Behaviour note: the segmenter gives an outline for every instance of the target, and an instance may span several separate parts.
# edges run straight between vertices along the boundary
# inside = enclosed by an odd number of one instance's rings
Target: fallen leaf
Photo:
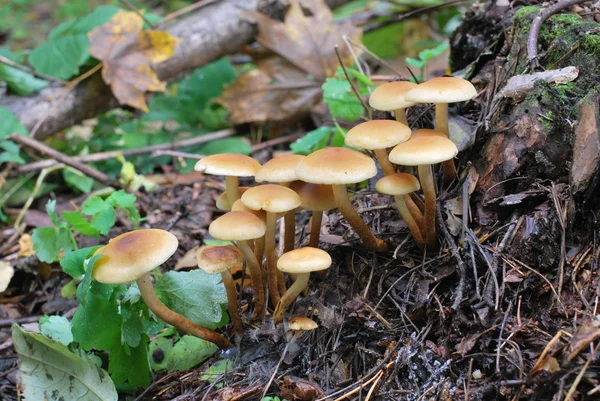
[[[14,270],[13,266],[12,266],[6,262],[0,261],[0,293],[1,293],[6,290],[14,274]]]
[[[343,62],[352,63],[351,53],[342,40],[344,35],[357,41],[361,40],[361,30],[349,22],[336,25],[332,13],[323,0],[292,0],[283,22],[274,20],[263,14],[254,11],[246,13],[250,19],[257,23],[259,32],[256,40],[262,48],[258,51],[249,52],[258,69],[243,74],[225,90],[219,101],[231,114],[231,121],[235,124],[250,122],[281,122],[303,112],[308,112],[310,108],[319,102],[322,96],[321,86],[327,77],[333,76],[339,65],[334,46],[338,45]]]
[[[324,395],[323,391],[319,388],[317,384],[307,380],[292,376],[284,377],[281,389],[281,395],[284,399],[296,401],[311,401],[321,397]]]
[[[105,24],[92,30],[87,36],[90,43],[90,54],[103,62],[102,76],[105,82],[110,86],[113,93],[120,103],[129,105],[142,110],[148,111],[144,95],[146,91],[164,91],[167,85],[160,80],[151,68],[151,63],[158,63],[166,60],[174,54],[175,48],[181,40],[163,31],[142,31],[143,25],[143,18],[134,12],[119,11]]]
[[[583,351],[589,348],[589,345],[600,338],[600,316],[591,316],[585,315],[581,321],[580,326],[571,339],[569,346],[570,353],[567,360],[571,361]]]
[[[19,250],[18,255],[20,257],[25,257],[30,256],[35,254],[35,252],[33,248],[33,243],[29,234],[23,234],[19,240],[18,242],[19,246]]]

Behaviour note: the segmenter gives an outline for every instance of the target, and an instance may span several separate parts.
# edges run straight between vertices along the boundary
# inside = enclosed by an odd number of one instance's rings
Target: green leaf
[[[106,208],[107,204],[101,197],[97,196],[93,196],[87,199],[82,206],[82,211],[87,215],[91,216],[95,215]]]
[[[84,264],[85,260],[91,257],[96,250],[100,248],[100,246],[95,246],[93,247],[82,248],[68,253],[60,260],[60,264],[64,272],[68,274],[75,279],[80,277],[85,274],[85,268]]]
[[[103,210],[94,215],[91,221],[91,226],[98,230],[102,235],[107,235],[112,227],[114,226],[116,219],[116,215],[115,210],[111,205]]]
[[[209,155],[223,153],[236,153],[241,154],[248,155],[252,153],[252,149],[248,142],[240,138],[234,137],[229,138],[225,138],[212,141],[201,146],[197,148],[197,154]]]
[[[409,57],[406,57],[405,60],[408,65],[415,68],[422,68],[425,66],[425,62],[424,61]]]
[[[61,316],[45,316],[39,319],[40,332],[44,335],[67,346],[73,341],[73,337],[69,320]]]
[[[0,163],[9,162],[20,164],[24,164],[25,160],[20,157],[20,149],[18,145],[13,142],[8,140],[3,140],[5,141],[0,141],[0,148],[5,150],[5,152],[0,153]]]
[[[11,111],[4,107],[0,106],[0,121],[2,121],[2,124],[0,124],[0,140],[14,133],[25,135],[29,135],[28,131],[25,129],[17,117]]]
[[[83,193],[89,193],[91,190],[95,180],[84,175],[78,171],[71,168],[66,168],[62,170],[63,178],[67,184]]]
[[[150,363],[152,370],[156,371],[168,369],[168,363],[170,359],[170,353],[173,348],[173,345],[171,339],[163,337],[159,337],[154,340],[150,342],[149,347]]]
[[[34,230],[32,236],[33,247],[39,260],[43,262],[50,263],[54,262],[57,259],[59,250],[56,241],[56,231],[55,227],[39,227]]]
[[[325,148],[328,144],[333,133],[337,131],[335,128],[329,127],[319,127],[300,138],[290,145],[292,152],[296,154],[307,155],[317,150]]]
[[[202,363],[208,359],[218,351],[218,347],[212,343],[202,339],[189,335],[185,335],[173,346],[166,358],[167,371],[171,372],[179,370],[187,370]]]
[[[426,62],[432,58],[439,56],[445,52],[448,48],[448,44],[446,43],[440,43],[435,47],[430,49],[426,49],[420,52],[419,53],[419,58],[424,61]]]
[[[20,96],[25,96],[42,89],[48,85],[48,82],[37,78],[29,73],[7,65],[5,64],[0,64],[0,81],[5,81],[9,89],[14,93]],[[0,47],[0,55],[1,55],[13,61],[16,61],[11,52],[4,48]]]
[[[82,305],[86,307],[91,290],[92,286],[92,279],[91,274],[93,270],[94,265],[103,255],[99,254],[93,256],[88,260],[84,262],[84,268],[85,272],[84,277],[82,281],[79,285],[77,289],[77,298]],[[95,288],[98,289],[98,285],[103,285],[112,288],[110,285],[101,284],[94,281]],[[107,299],[109,298],[103,295],[102,299]],[[100,291],[105,294],[108,290],[106,291]]]
[[[55,227],[59,227],[60,226],[60,222],[57,214],[55,210],[56,206],[56,200],[52,199],[47,202],[47,203],[45,207],[47,213],[52,223]]]
[[[61,216],[64,220],[70,224],[73,228],[81,233],[86,236],[96,238],[100,236],[99,230],[92,226],[88,220],[78,211],[64,211]]]
[[[21,361],[20,368],[22,384],[22,396],[28,400],[42,400],[47,399],[82,400],[85,394],[85,401],[118,401],[118,395],[114,385],[109,376],[105,371],[99,368],[88,358],[83,358],[74,354],[64,345],[47,338],[43,335],[25,332],[17,325],[12,325],[12,337],[15,349],[19,355]]]
[[[330,113],[336,118],[341,118],[347,121],[351,122],[355,121],[363,114],[364,110],[361,103],[353,92],[350,83],[346,80],[340,80],[333,78],[327,78],[326,82],[322,85],[324,102],[329,106]]]
[[[136,387],[147,387],[150,383],[150,367],[148,359],[148,344],[149,340],[147,335],[142,335],[143,338],[137,347],[130,347],[124,344],[110,350],[109,359],[109,373],[117,385],[128,382]]]
[[[78,74],[80,66],[83,65],[90,56],[88,52],[89,46],[86,34],[78,34],[65,36],[45,42],[33,49],[29,57],[29,62],[34,68],[36,72],[66,80]]]
[[[98,26],[102,25],[110,20],[121,8],[114,6],[98,6],[92,13],[81,18],[70,20],[62,23],[52,30],[49,35],[49,39],[57,39],[64,36],[80,34],[86,34]]]
[[[121,342],[131,347],[135,347],[139,345],[143,334],[145,330],[143,315],[144,312],[147,312],[147,308],[141,300],[137,302],[125,302],[121,303],[122,326],[121,331]]]
[[[114,349],[121,346],[121,328],[122,320],[121,316],[118,312],[118,304],[113,301],[107,300],[91,291],[87,291],[86,303],[79,306],[72,320],[72,329],[74,340],[79,343],[84,350],[90,350],[94,348],[98,350],[105,350]]]
[[[169,271],[156,282],[155,288],[167,306],[200,326],[215,329],[222,323],[224,307],[228,301],[220,275],[210,275],[199,269],[186,272]]]
[[[106,202],[114,206],[114,207],[125,208],[133,207],[136,200],[136,196],[128,193],[123,190],[119,190],[112,193],[106,200]]]

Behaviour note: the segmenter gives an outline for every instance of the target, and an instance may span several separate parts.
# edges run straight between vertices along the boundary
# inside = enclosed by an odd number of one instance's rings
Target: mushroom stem
[[[287,308],[307,286],[309,281],[310,273],[299,273],[296,279],[286,292],[281,298],[274,311],[273,320],[275,324],[282,322]]]
[[[266,218],[265,248],[267,272],[267,279],[269,292],[269,296],[273,305],[276,306],[280,300],[280,295],[278,285],[278,271],[276,266],[277,260],[277,255],[275,245],[275,232],[277,216],[276,213],[267,212]]]
[[[395,202],[398,210],[401,216],[406,223],[417,244],[421,248],[425,248],[425,243],[423,237],[418,225],[409,210],[405,201],[406,198],[411,199],[403,195],[395,196]]]
[[[344,217],[353,228],[368,248],[377,251],[384,251],[387,247],[387,243],[373,235],[369,228],[364,222],[353,207],[348,197],[346,186],[342,184],[334,184],[332,187],[337,206]]]
[[[229,314],[233,327],[235,333],[240,334],[243,332],[243,324],[241,316],[238,308],[237,299],[237,293],[234,281],[230,270],[228,269],[221,273],[223,283],[226,290],[228,301],[228,310]]]
[[[239,180],[237,176],[225,176],[226,188],[227,198],[231,206],[234,202],[239,199],[239,191],[238,193]]]
[[[310,233],[309,246],[310,247],[318,248],[320,233],[321,224],[322,224],[323,211],[313,211],[312,213]]]
[[[435,220],[436,196],[431,165],[419,165],[418,168],[419,177],[424,197],[425,208],[424,215],[425,232],[423,233],[425,236],[425,242],[428,248],[435,249],[436,239],[436,224]]]
[[[396,173],[394,165],[389,161],[388,155],[386,149],[375,149],[374,152],[383,171],[385,175],[391,175]]]
[[[425,232],[425,228],[423,219],[423,215],[421,211],[412,198],[409,194],[404,196],[404,200],[407,207],[412,217],[415,221],[420,230],[424,234]]]
[[[449,139],[448,112],[448,103],[435,103],[435,122],[437,130],[445,133]],[[442,162],[445,182],[451,181],[457,177],[456,167],[455,166],[454,161],[452,159]]]
[[[414,203],[417,207],[418,208],[420,213],[422,214],[424,210],[424,203],[422,199],[414,192],[410,195]]]
[[[289,252],[294,249],[295,243],[295,211],[293,210],[285,213],[284,216],[284,246],[283,253]]]
[[[146,273],[136,281],[143,299],[149,309],[158,317],[167,323],[172,325],[181,331],[195,336],[213,343],[222,349],[232,348],[233,344],[223,336],[210,329],[202,327],[192,322],[183,316],[173,311],[164,305],[157,296],[152,284],[150,274]]]
[[[264,318],[266,301],[261,269],[259,264],[247,241],[236,241],[237,245],[241,252],[250,272],[252,279],[252,284],[255,295],[255,306],[253,318],[260,319]]]
[[[405,109],[401,109],[403,108],[399,109],[396,109],[394,112],[396,121],[397,121],[407,126],[408,126],[408,122],[406,116]]]
[[[260,266],[262,262],[264,254],[265,240],[264,235],[263,237],[257,238],[254,241],[254,254]]]

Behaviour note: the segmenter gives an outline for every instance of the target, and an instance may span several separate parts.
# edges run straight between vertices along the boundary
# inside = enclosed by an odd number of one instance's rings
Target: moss
[[[553,116],[554,114],[552,110],[549,110],[543,115],[538,116],[538,119],[540,122],[544,127],[546,131],[546,132],[550,132],[552,130],[554,122],[553,120]]]
[[[600,35],[592,34],[588,33],[583,35],[582,46],[583,50],[588,54],[593,55],[600,55]]]

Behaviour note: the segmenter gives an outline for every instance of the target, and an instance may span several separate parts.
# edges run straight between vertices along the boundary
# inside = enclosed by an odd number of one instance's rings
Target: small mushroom
[[[255,215],[261,219],[266,225],[266,212],[262,210],[253,210],[243,205],[241,199],[237,199],[231,207],[231,211],[244,211],[249,212]],[[259,238],[254,239],[253,251],[260,265],[262,265],[264,254],[265,240],[264,236]],[[266,275],[263,275],[263,279],[266,279]]]
[[[157,229],[143,229],[122,234],[110,240],[108,244],[98,249],[94,255],[104,255],[93,265],[92,278],[100,282],[108,284],[124,284],[129,282],[136,281],[142,297],[150,310],[159,318],[181,331],[214,343],[221,349],[232,348],[233,344],[223,336],[210,329],[201,327],[165,306],[157,296],[154,290],[149,272],[166,261],[177,250],[178,240],[174,235],[166,231]]]
[[[273,318],[275,325],[283,321],[286,309],[307,286],[309,281],[310,272],[324,270],[330,267],[332,262],[330,255],[321,249],[308,247],[299,248],[284,254],[280,257],[277,263],[277,268],[284,272],[297,274],[296,280],[281,298],[274,312]]]
[[[389,82],[379,86],[371,93],[369,100],[370,106],[377,110],[386,111],[394,111],[396,121],[408,126],[405,109],[419,103],[417,102],[405,101],[405,94],[419,85],[409,81],[395,81],[393,82]]]
[[[228,300],[228,311],[233,327],[235,333],[241,334],[243,331],[243,324],[240,312],[237,303],[237,293],[234,281],[230,269],[239,266],[243,263],[243,258],[240,251],[233,245],[225,246],[204,246],[199,248],[197,252],[197,257],[198,267],[209,274],[221,274],[222,279],[226,292]]]
[[[224,211],[231,211],[232,209],[232,204],[229,203],[228,195],[227,192],[224,192],[217,197],[215,205],[216,205],[217,209]],[[243,186],[242,187],[238,187],[238,196],[241,197],[242,195],[249,187]]]

